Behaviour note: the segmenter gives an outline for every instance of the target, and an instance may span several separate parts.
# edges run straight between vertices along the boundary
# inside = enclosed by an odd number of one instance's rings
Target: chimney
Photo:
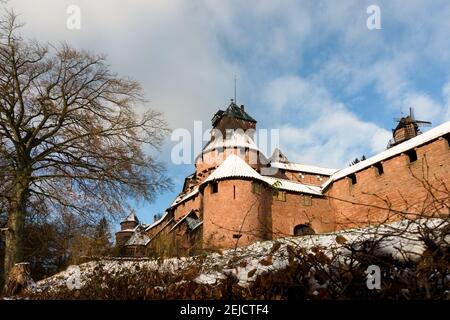
[[[240,108],[242,112],[245,112],[245,108],[244,105],[241,105]]]

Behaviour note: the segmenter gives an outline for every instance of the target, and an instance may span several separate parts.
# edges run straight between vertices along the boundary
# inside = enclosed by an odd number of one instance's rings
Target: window
[[[354,173],[352,174],[351,174],[347,177],[351,180],[351,184],[354,185],[357,183],[356,174]]]
[[[321,176],[319,175],[316,176],[316,177],[318,181],[322,181],[323,180]]]
[[[378,175],[382,175],[384,173],[383,164],[381,162],[377,162],[379,163],[374,164],[374,166]]]
[[[412,149],[405,152],[405,153],[408,157],[410,163],[415,162],[417,159],[417,155],[416,150]]]
[[[256,194],[261,194],[261,187],[262,187],[260,183],[253,181],[252,184],[252,192]]]
[[[306,206],[311,206],[312,204],[312,197],[307,195],[305,195],[301,198],[303,198],[303,205]]]
[[[274,198],[279,201],[286,201],[286,192],[284,191],[274,190],[273,195]]]
[[[313,230],[309,224],[301,224],[294,227],[294,235],[297,236],[314,235],[315,233],[314,228]]]
[[[305,177],[303,173],[299,173],[299,177],[302,179],[306,178]]]
[[[216,182],[212,182],[211,185],[211,191],[212,195],[213,193],[217,193],[218,191],[218,183]]]
[[[233,234],[233,238],[236,239],[238,239],[243,235],[239,234]]]
[[[236,186],[233,186],[233,199],[236,199]]]

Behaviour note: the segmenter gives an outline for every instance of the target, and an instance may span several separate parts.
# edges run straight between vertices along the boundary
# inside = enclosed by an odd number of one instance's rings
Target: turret
[[[242,129],[244,132],[250,129],[255,130],[257,121],[250,116],[245,110],[244,104],[239,107],[231,98],[231,103],[225,111],[219,110],[213,117],[211,121],[213,129],[216,129],[221,131],[223,137],[225,138],[226,130],[229,129]],[[253,138],[253,132],[250,132],[250,137]]]
[[[121,230],[116,233],[116,244],[120,246],[121,246],[127,242],[129,238],[133,235],[140,223],[138,218],[135,213],[133,209],[124,221],[120,222]]]

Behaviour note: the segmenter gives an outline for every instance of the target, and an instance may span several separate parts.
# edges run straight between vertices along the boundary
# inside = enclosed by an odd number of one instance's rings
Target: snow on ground
[[[288,237],[270,241],[263,241],[254,243],[246,247],[226,250],[210,254],[205,257],[192,257],[161,259],[155,259],[105,258],[98,261],[92,261],[76,266],[71,266],[67,270],[36,283],[32,290],[36,292],[42,292],[46,290],[56,290],[64,288],[74,283],[80,288],[100,269],[104,273],[115,275],[122,272],[133,273],[148,270],[156,272],[178,274],[192,266],[201,266],[199,275],[193,280],[198,283],[213,285],[230,274],[235,275],[239,281],[239,285],[246,287],[261,274],[275,270],[281,270],[287,267],[289,262],[288,246],[292,248],[303,248],[308,251],[318,247],[329,257],[339,252],[345,258],[346,247],[343,243],[354,244],[366,239],[382,239],[380,249],[383,253],[390,254],[397,259],[418,259],[425,248],[419,238],[419,231],[425,226],[436,230],[445,224],[445,220],[439,219],[426,219],[428,220],[402,221],[380,226],[348,230],[326,234],[297,237]],[[74,281],[79,275],[79,283]],[[450,242],[450,238],[445,240]]]

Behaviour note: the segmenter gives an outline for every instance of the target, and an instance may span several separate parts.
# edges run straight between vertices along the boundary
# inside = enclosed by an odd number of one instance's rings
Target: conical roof
[[[202,152],[205,153],[212,150],[220,148],[247,148],[251,150],[255,150],[261,152],[258,147],[254,141],[249,135],[242,131],[237,130],[232,132],[232,136],[222,138],[222,136],[219,136],[209,142],[204,148]]]
[[[217,180],[234,177],[243,177],[248,178],[261,179],[261,175],[252,168],[243,160],[239,157],[231,153],[220,165],[204,182],[205,183],[209,181]]]
[[[134,211],[135,210],[132,210],[124,221],[125,222],[135,222],[139,223],[139,220]]]

